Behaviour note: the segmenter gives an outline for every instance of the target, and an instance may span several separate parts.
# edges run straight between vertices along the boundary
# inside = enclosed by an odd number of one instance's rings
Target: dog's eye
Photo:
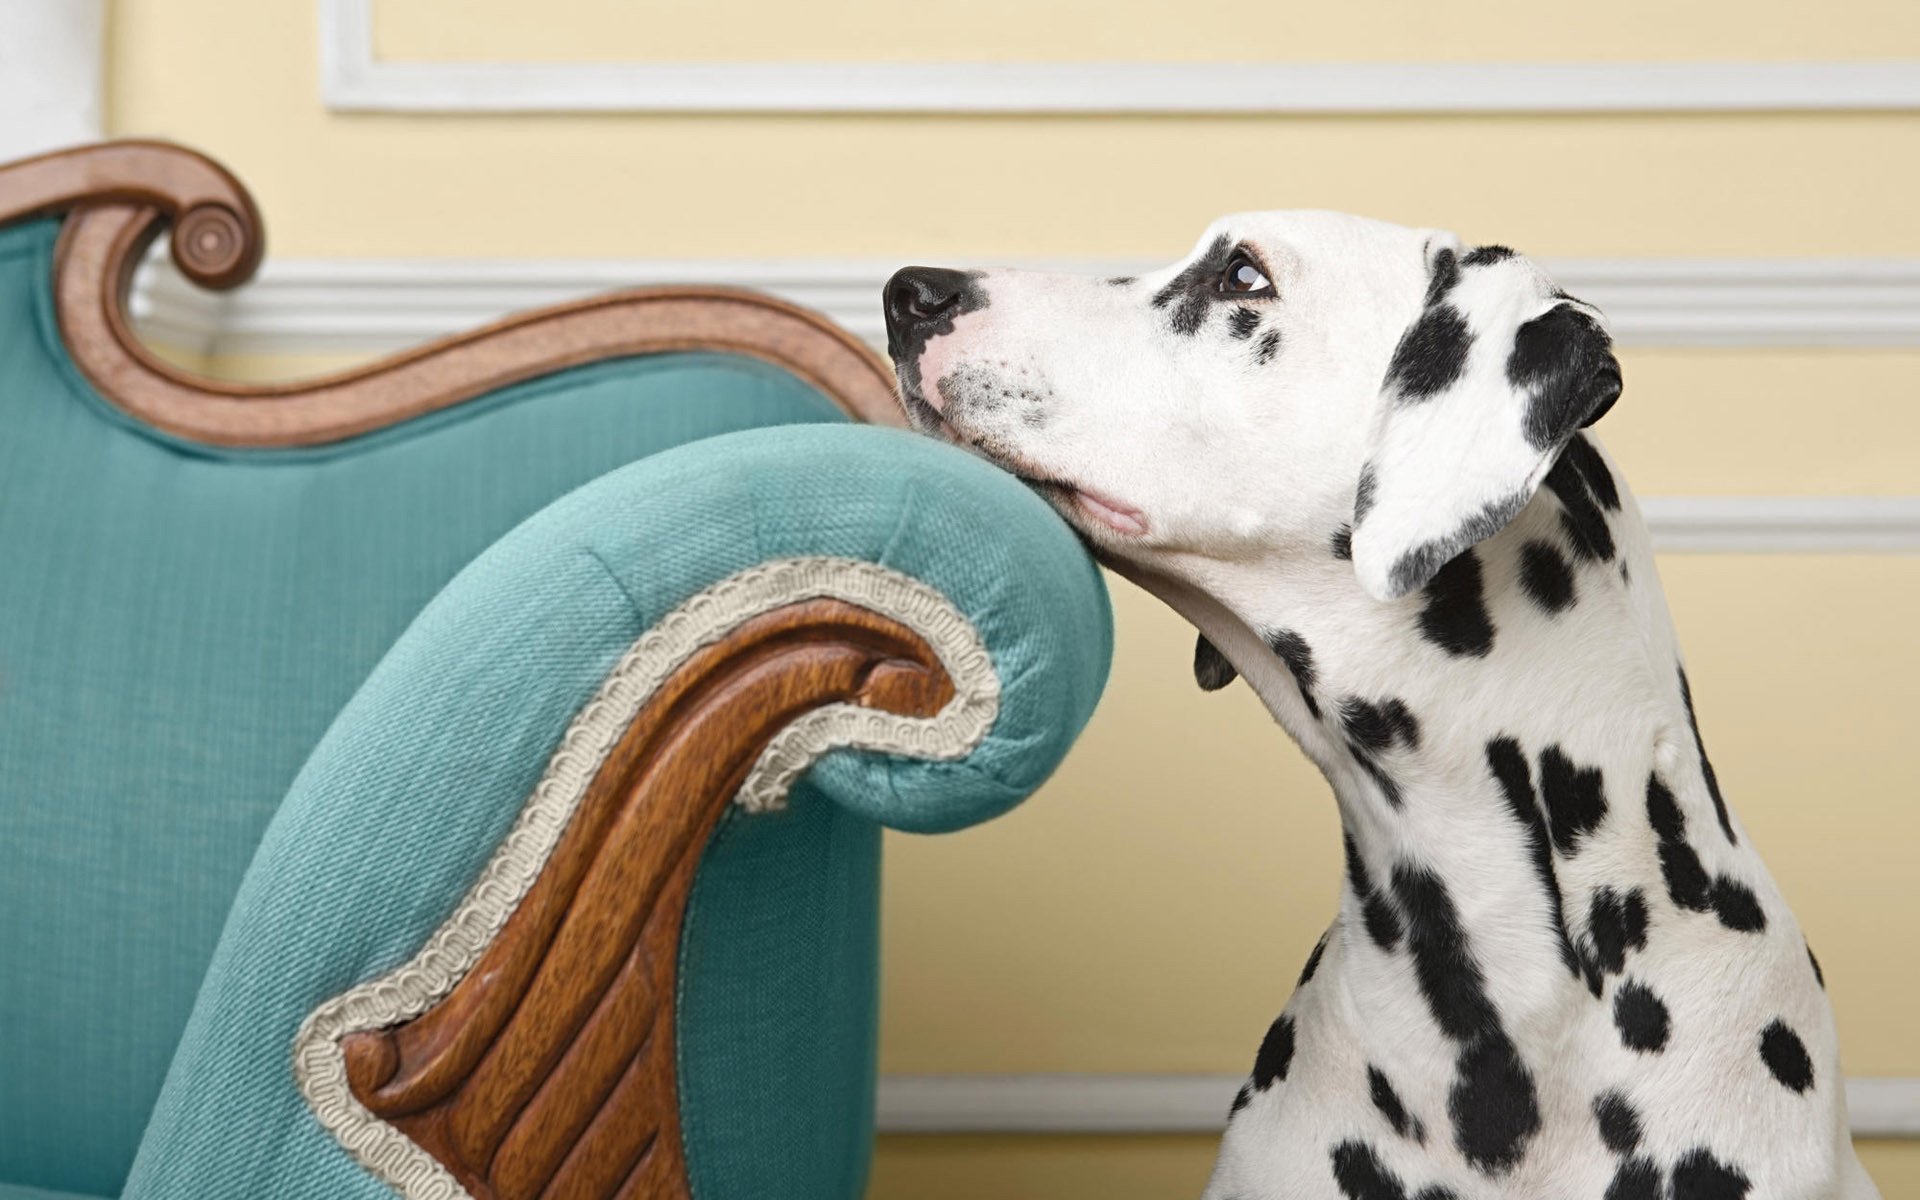
[[[1245,296],[1250,295],[1271,294],[1274,286],[1253,258],[1244,251],[1236,251],[1229,260],[1219,280],[1218,287],[1221,292]]]

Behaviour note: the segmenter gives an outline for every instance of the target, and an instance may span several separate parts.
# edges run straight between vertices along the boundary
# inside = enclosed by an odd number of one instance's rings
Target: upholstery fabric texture
[[[567,721],[646,623],[715,579],[771,557],[834,553],[884,563],[940,587],[979,625],[1003,678],[1003,711],[987,741],[965,762],[933,766],[837,753],[809,773],[785,813],[728,817],[703,860],[682,948],[682,1114],[698,1196],[856,1196],[864,1174],[871,1099],[878,820],[906,829],[952,829],[1010,807],[1044,778],[1093,708],[1110,654],[1109,616],[1098,574],[1056,516],[1012,480],[955,451],[889,431],[833,427],[839,410],[799,380],[747,358],[691,353],[622,360],[559,373],[348,444],[298,451],[227,451],[179,442],[142,427],[95,395],[61,348],[47,290],[56,225],[39,221],[0,231],[0,842],[11,855],[0,892],[0,1200],[62,1192],[140,1197],[387,1195],[313,1121],[290,1081],[288,1051],[296,1025],[321,1000],[403,961],[449,912],[514,815]]]
[[[761,430],[701,441],[617,470],[551,506],[470,565],[420,616],[345,709],[295,783],[246,875],[125,1194],[129,1198],[204,1196],[207,1178],[238,1194],[333,1198],[384,1194],[311,1117],[287,1075],[290,1042],[299,1024],[320,1001],[403,962],[448,914],[513,819],[568,722],[639,634],[688,595],[753,564],[814,553],[873,561],[934,585],[976,624],[1004,687],[999,719],[968,759],[942,764],[836,751],[817,764],[784,812],[730,815],[703,859],[684,936],[678,1033],[683,1125],[696,1196],[703,1199],[856,1197],[864,1179],[870,1127],[875,995],[876,821],[907,830],[947,830],[994,816],[1028,795],[1055,767],[1097,702],[1110,653],[1110,616],[1097,568],[1044,504],[1007,476],[957,451],[892,430],[818,427]]]

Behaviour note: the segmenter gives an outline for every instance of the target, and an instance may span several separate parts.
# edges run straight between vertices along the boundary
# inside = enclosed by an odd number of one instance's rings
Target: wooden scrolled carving
[[[825,705],[849,703],[911,717],[933,717],[954,697],[954,685],[934,651],[918,635],[889,617],[835,598],[786,605],[750,619],[691,657],[651,696],[601,767],[537,880],[477,963],[440,1003],[406,1024],[351,1034],[342,1041],[348,1085],[357,1101],[434,1156],[476,1200],[682,1200],[687,1196],[679,1125],[673,1033],[676,959],[682,916],[706,838],[771,739],[798,718]]]
[[[133,272],[155,237],[172,224],[171,257],[190,280],[205,287],[229,289],[250,278],[264,255],[264,227],[251,199],[236,178],[205,156],[166,143],[129,141],[80,147],[0,167],[0,224],[35,215],[66,213],[55,264],[55,299],[62,333],[79,368],[107,399],[153,427],[199,442],[227,446],[306,446],[342,440],[441,409],[525,379],[604,359],[677,350],[717,350],[748,355],[773,363],[815,386],[858,420],[903,424],[888,366],[860,341],[818,315],[754,291],[700,286],[632,289],[522,313],[470,332],[447,337],[346,372],[285,384],[243,385],[195,376],[156,358],[133,335],[126,309]]]

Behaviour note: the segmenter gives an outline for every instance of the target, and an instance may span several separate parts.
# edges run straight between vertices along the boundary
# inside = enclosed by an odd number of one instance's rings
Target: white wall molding
[[[103,0],[0,0],[0,135],[0,162],[99,138],[102,131],[103,93]]]
[[[1217,113],[1695,112],[1920,109],[1920,62],[1414,63],[1294,64],[1130,62],[1043,63],[975,62],[735,62],[414,62],[378,60],[373,51],[373,0],[319,0],[321,81],[324,103],[338,111],[470,113],[637,111],[662,112]]]
[[[1230,1102],[1245,1076],[1153,1074],[1061,1074],[971,1075],[883,1075],[878,1088],[878,1127],[882,1133],[971,1133],[1216,1134],[1223,1130]],[[1920,1078],[1862,1077],[1847,1080],[1847,1097],[1853,1132],[1858,1137],[1920,1137]]]
[[[270,260],[253,283],[234,293],[212,296],[189,285],[162,258],[137,283],[136,308],[150,337],[184,347],[221,353],[283,353],[390,350],[471,327],[511,312],[618,287],[698,281],[760,288],[821,312],[871,342],[881,342],[880,286],[902,259],[633,260],[532,260],[366,259]],[[1747,346],[1761,345],[1920,346],[1920,259],[1586,259],[1549,260],[1546,265],[1565,288],[1607,311],[1617,337],[1624,345]],[[1022,261],[1010,265],[1102,275],[1132,274],[1160,265],[1131,260]]]

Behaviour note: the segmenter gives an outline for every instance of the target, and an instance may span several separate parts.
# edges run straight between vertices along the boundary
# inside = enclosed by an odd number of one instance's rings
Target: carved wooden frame
[[[697,594],[643,635],[574,721],[512,829],[460,905],[407,965],[325,1002],[305,1020],[293,1044],[292,1075],[319,1120],[358,1161],[409,1199],[688,1200],[679,1122],[674,1030],[678,937],[702,847],[728,806],[776,808],[798,775],[830,748],[856,747],[928,759],[960,759],[984,737],[998,710],[999,684],[983,642],[966,618],[928,585],[870,563],[814,558],[764,563]],[[171,224],[173,261],[196,284],[229,289],[250,278],[264,254],[261,218],[243,186],[209,158],[164,143],[118,141],[0,166],[0,222],[64,213],[51,282],[60,330],[75,363],[106,400],[157,429],[206,445],[300,447],[344,440],[570,366],[621,356],[697,348],[753,355],[810,382],[857,419],[901,425],[890,369],[861,342],[819,316],[755,292],[706,287],[644,288],[529,312],[343,373],[298,383],[248,386],[196,377],[160,361],[134,337],[125,307],[133,272],[153,239]]]
[[[200,286],[230,290],[252,277],[264,254],[264,226],[252,199],[233,175],[203,155],[164,142],[120,141],[71,149],[0,166],[0,224],[35,215],[65,213],[54,271],[55,306],[63,336],[79,369],[107,400],[157,429],[197,442],[234,447],[306,446],[343,440],[475,398],[515,382],[603,359],[679,350],[715,350],[749,355],[772,363],[813,385],[860,421],[903,425],[889,366],[865,344],[817,314],[750,290],[697,286],[631,289],[522,313],[470,332],[447,337],[346,372],[289,383],[243,385],[196,376],[160,360],[134,337],[126,306],[133,273],[156,235],[171,225],[170,256],[184,275]]]

